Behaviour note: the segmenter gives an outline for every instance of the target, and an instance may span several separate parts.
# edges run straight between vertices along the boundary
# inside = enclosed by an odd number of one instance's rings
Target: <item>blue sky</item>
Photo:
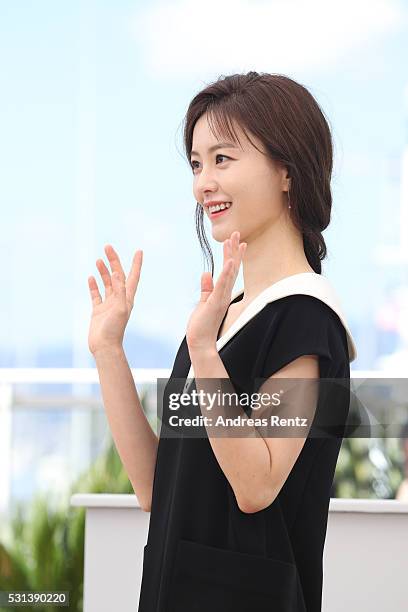
[[[350,2],[322,2],[252,2],[171,2],[38,2],[0,3],[1,94],[0,99],[0,196],[2,215],[1,247],[3,287],[0,298],[1,344],[21,366],[33,365],[38,347],[75,345],[75,366],[93,366],[86,342],[91,308],[86,277],[93,273],[99,281],[95,260],[104,256],[103,246],[109,242],[118,250],[127,273],[135,249],[144,249],[144,266],[128,332],[166,341],[175,352],[185,332],[186,322],[198,298],[203,261],[195,231],[191,172],[183,157],[181,123],[190,100],[204,85],[222,74],[252,70],[284,73],[310,88],[331,122],[335,147],[332,222],[324,234],[330,255],[322,269],[335,285],[356,336],[360,325],[374,324],[375,308],[393,283],[404,277],[397,268],[380,266],[375,255],[380,246],[398,239],[402,153],[408,141],[408,3],[390,1]],[[222,248],[211,239],[218,275]],[[241,274],[235,288],[242,286]]]

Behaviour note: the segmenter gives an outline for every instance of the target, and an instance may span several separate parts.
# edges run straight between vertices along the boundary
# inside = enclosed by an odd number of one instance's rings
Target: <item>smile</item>
[[[210,206],[209,208],[210,218],[218,217],[219,216],[226,213],[231,206],[232,206],[231,202],[226,202],[219,205]]]

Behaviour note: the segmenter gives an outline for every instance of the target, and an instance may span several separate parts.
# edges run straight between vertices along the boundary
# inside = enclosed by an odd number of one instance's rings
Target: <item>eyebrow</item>
[[[210,153],[218,149],[223,148],[234,148],[234,149],[238,148],[237,146],[231,143],[219,143],[210,147],[209,146],[208,152]],[[195,151],[191,151],[191,155],[199,155],[199,153]]]

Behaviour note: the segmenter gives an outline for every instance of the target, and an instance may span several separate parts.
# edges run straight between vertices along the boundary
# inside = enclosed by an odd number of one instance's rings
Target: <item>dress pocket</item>
[[[296,566],[295,564],[251,554],[226,550],[182,539],[178,543],[169,600],[168,612],[306,612],[303,596]]]

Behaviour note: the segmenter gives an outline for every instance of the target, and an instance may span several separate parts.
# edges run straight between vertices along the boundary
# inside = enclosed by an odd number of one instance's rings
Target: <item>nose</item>
[[[201,199],[204,199],[204,193],[208,191],[212,191],[217,189],[217,184],[214,177],[212,169],[202,169],[199,175],[197,175],[197,179],[195,185],[197,191]]]

